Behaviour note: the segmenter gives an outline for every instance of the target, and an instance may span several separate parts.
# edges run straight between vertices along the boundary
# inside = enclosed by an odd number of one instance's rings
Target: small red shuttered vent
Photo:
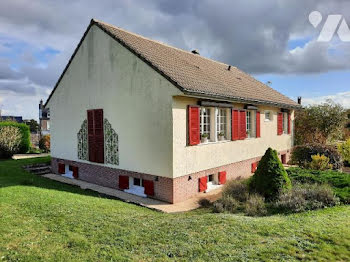
[[[61,163],[58,163],[58,173],[61,174],[65,174],[65,164]]]
[[[206,176],[199,178],[199,192],[204,192],[207,188],[207,176]]]
[[[73,176],[73,177],[77,179],[78,177],[78,167],[76,166],[72,166]]]
[[[197,106],[188,106],[188,133],[189,145],[196,145],[200,143],[200,108]]]
[[[241,112],[240,110],[240,134],[239,138],[240,140],[244,140],[247,136],[246,127],[246,111],[242,110]]]
[[[283,133],[283,114],[281,111],[279,114],[278,112],[277,123],[277,133],[278,135],[282,135]]]
[[[125,189],[129,189],[129,177],[127,176],[121,176],[120,174],[119,179],[119,188],[123,190]]]
[[[256,136],[257,138],[261,137],[260,126],[260,117],[261,119],[260,114],[260,113],[258,110],[256,113]]]
[[[257,168],[258,162],[255,162],[251,164],[251,173],[254,173],[255,172]]]
[[[221,185],[226,183],[226,171],[223,171],[219,172],[218,176],[219,184],[221,184]]]
[[[239,138],[239,133],[240,135],[239,129],[240,125],[239,124],[239,111],[237,110],[232,110],[232,140],[238,140]]]
[[[145,189],[144,192],[147,196],[154,196],[154,182],[150,180],[143,180],[143,184]]]

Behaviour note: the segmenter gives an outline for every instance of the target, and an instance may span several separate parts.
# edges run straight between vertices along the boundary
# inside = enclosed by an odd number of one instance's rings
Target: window
[[[251,131],[252,130],[251,127],[251,111],[247,111],[246,114],[246,129],[248,136],[249,137],[250,137]]]
[[[138,178],[134,178],[134,181],[133,185],[137,186],[141,186],[141,180]]]
[[[283,114],[282,123],[283,129],[283,133],[286,134],[288,133],[288,113],[284,112]]]
[[[211,173],[208,177],[208,182],[213,182],[214,180],[214,175],[212,174]]]
[[[208,108],[201,108],[200,113],[200,131],[201,137],[207,137],[209,140],[210,138],[210,109]]]
[[[226,109],[218,108],[217,115],[217,136],[218,140],[226,139],[227,137],[227,111]]]
[[[256,126],[256,122],[255,111],[251,110],[247,110],[246,113],[246,128],[247,136],[248,138],[252,138],[256,136],[255,128]]]
[[[271,111],[265,111],[265,121],[271,121]]]

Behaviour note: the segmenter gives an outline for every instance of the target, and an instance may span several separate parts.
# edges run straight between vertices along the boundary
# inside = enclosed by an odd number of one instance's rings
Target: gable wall
[[[111,167],[161,176],[172,177],[172,96],[180,94],[180,91],[158,73],[96,26],[92,26],[48,104],[51,115],[51,145],[53,157],[82,162],[88,162],[77,159],[77,134],[86,115],[86,110],[102,108],[105,116],[119,136],[119,165],[106,165]]]

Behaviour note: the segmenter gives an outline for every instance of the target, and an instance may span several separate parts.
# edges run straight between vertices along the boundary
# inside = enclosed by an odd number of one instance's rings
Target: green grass
[[[278,215],[257,218],[247,217],[242,215],[214,214],[205,209],[179,214],[165,214],[116,200],[104,198],[93,192],[66,185],[27,173],[21,169],[21,165],[49,160],[45,159],[0,161],[0,260],[9,261],[155,261],[247,261],[251,260],[274,261],[293,260],[346,261],[350,256],[350,206],[344,206],[286,216]]]
[[[293,182],[308,183],[327,183],[331,185],[335,194],[339,197],[342,202],[346,203],[350,203],[350,174],[334,171],[328,170],[330,171],[323,171],[303,169],[298,167],[295,167],[287,169],[287,173]]]

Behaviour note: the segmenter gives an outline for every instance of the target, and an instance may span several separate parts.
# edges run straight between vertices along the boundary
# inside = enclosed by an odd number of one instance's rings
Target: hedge
[[[0,128],[6,126],[11,126],[16,127],[20,130],[22,138],[21,137],[21,142],[20,146],[19,153],[27,153],[31,146],[30,139],[30,129],[28,125],[20,123],[8,121],[3,121],[5,122],[0,122]]]
[[[343,165],[342,161],[341,156],[336,147],[331,145],[315,144],[308,144],[306,145],[302,145],[294,147],[291,154],[291,162],[292,164],[296,164],[301,167],[308,167],[308,162],[309,164],[312,160],[312,156],[315,155],[320,154],[318,155],[323,155],[329,158],[329,163],[332,164],[333,170],[337,170],[341,169]]]

